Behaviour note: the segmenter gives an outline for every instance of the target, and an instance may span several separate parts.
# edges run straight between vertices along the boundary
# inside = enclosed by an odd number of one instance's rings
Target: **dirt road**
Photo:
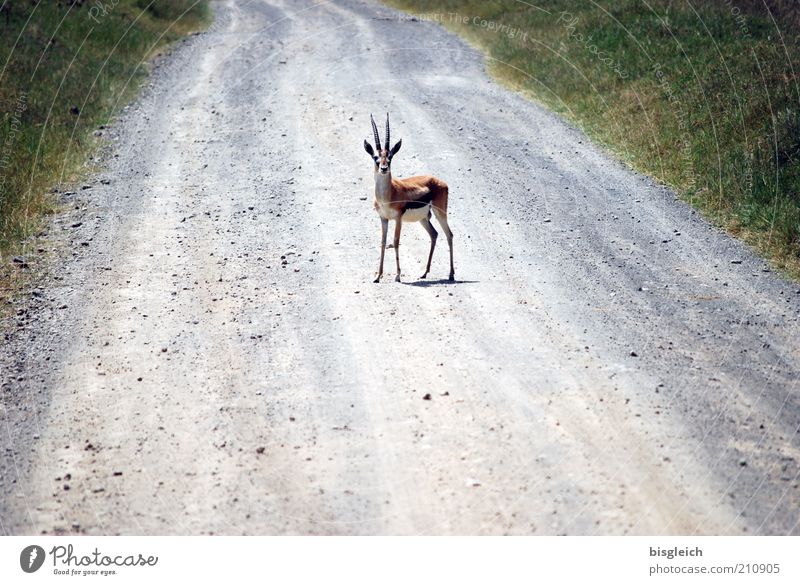
[[[669,191],[626,169],[560,119],[490,81],[482,56],[433,23],[414,21],[375,3],[358,1],[227,1],[216,5],[217,20],[209,32],[192,38],[160,64],[142,98],[109,131],[106,170],[66,199],[70,211],[55,219],[48,237],[62,252],[45,284],[20,302],[2,349],[0,527],[4,533],[177,534],[452,534],[799,534],[800,523],[800,287],[780,279],[743,246],[708,225]],[[378,259],[379,221],[372,207],[372,164],[361,144],[370,135],[369,114],[389,111],[404,148],[392,163],[396,177],[430,172],[449,182],[457,283],[447,283],[446,245],[441,237],[430,279],[418,282],[429,243],[421,226],[407,225],[403,237],[404,280],[372,283]]]

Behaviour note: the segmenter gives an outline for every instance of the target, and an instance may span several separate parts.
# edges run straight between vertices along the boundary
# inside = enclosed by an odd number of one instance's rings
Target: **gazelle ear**
[[[367,153],[374,158],[375,154],[373,148],[366,139],[365,141],[364,139],[364,148]]]
[[[392,148],[390,152],[389,153],[389,158],[393,157],[400,149],[402,144],[402,139],[400,139]]]

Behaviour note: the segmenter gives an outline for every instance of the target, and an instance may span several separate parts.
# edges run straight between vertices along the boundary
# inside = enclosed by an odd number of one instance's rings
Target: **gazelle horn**
[[[388,150],[390,147],[390,134],[389,115],[387,111],[386,122],[386,133],[385,148]]]
[[[373,130],[375,143],[377,150],[377,151],[381,151],[381,144],[379,138],[379,136],[376,124],[372,115],[371,113],[370,116]]]

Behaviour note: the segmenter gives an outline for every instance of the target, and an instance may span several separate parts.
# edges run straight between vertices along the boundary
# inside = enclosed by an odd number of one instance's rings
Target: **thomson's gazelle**
[[[379,138],[378,129],[371,114],[371,120],[376,150],[365,139],[364,144],[365,151],[374,159],[375,195],[374,206],[380,217],[382,230],[380,260],[377,276],[374,282],[378,283],[382,277],[388,225],[389,220],[395,220],[394,244],[397,266],[396,281],[400,281],[401,272],[399,257],[399,246],[402,223],[407,222],[419,221],[430,236],[431,242],[427,265],[422,279],[428,275],[438,234],[429,220],[433,213],[447,237],[450,255],[450,267],[449,280],[454,281],[452,240],[453,236],[447,222],[448,185],[432,175],[416,176],[405,179],[393,179],[391,173],[391,160],[400,149],[402,139],[389,149],[390,141],[389,117],[387,112],[385,144],[382,148]]]

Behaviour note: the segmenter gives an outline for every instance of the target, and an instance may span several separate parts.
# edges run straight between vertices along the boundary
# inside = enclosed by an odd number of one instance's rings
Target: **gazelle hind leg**
[[[447,238],[449,248],[450,264],[450,269],[449,280],[454,281],[453,247],[453,234],[449,227],[447,219],[447,214],[445,210],[438,208],[434,206],[433,212],[438,222],[442,228]]]
[[[430,222],[430,213],[429,217],[420,221],[423,227],[429,235],[431,240],[430,250],[425,271],[425,273],[419,278],[423,279],[427,277],[431,267],[431,263],[438,235],[438,233]]]

